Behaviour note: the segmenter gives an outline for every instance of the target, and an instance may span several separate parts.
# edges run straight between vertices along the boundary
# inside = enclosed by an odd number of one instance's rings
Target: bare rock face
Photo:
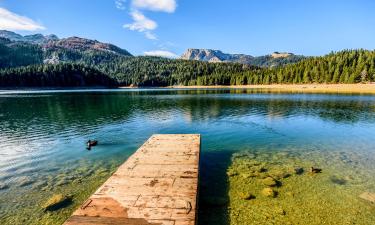
[[[291,53],[285,53],[275,52],[269,55],[259,56],[255,57],[250,55],[240,54],[230,54],[224,53],[220,50],[202,49],[195,49],[189,48],[181,57],[181,59],[188,60],[194,60],[210,62],[216,63],[219,62],[223,62],[228,63],[226,62],[238,63],[246,65],[256,66],[263,67],[271,67],[280,66],[292,63],[295,63],[302,60],[306,58],[305,56],[295,55]]]
[[[58,64],[60,61],[59,57],[57,55],[53,55],[49,58],[47,58],[43,60],[43,63],[46,64]]]
[[[19,34],[9,31],[4,30],[0,30],[0,37],[9,39],[10,41],[23,42],[24,42],[32,44],[41,44],[45,43],[49,41],[55,41],[59,39],[56,35],[47,35],[45,36],[41,34],[36,34],[23,36]]]
[[[223,53],[223,52],[219,50],[203,49],[188,49],[181,57],[181,59],[190,60],[194,60],[212,62],[235,62],[247,64],[249,60],[253,59],[255,57],[251,56],[242,54],[231,54]]]
[[[280,52],[275,52],[271,54],[272,58],[286,58],[295,54],[292,53]]]

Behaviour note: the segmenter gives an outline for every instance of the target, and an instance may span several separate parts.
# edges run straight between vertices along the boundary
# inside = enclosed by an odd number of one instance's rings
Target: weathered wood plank
[[[137,150],[81,207],[75,211],[71,217],[65,223],[65,225],[98,224],[109,224],[140,225],[152,224],[169,225],[196,225],[197,194],[198,186],[199,160],[200,148],[200,135],[190,135],[182,134],[180,135],[154,135]]]

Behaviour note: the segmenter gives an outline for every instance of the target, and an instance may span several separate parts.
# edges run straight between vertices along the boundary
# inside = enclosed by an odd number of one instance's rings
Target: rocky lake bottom
[[[252,224],[349,224],[372,225],[375,220],[375,203],[360,197],[361,193],[375,193],[375,139],[375,97],[356,95],[273,94],[250,91],[232,92],[227,90],[190,91],[145,91],[58,93],[35,93],[0,96],[0,137],[0,224],[61,224],[146,140],[154,133],[200,133],[202,137],[199,190],[199,224],[205,225]],[[93,137],[99,139],[99,145],[90,151],[85,150],[85,141]]]

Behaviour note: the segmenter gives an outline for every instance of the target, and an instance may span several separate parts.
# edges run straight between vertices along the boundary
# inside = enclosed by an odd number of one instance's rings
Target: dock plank
[[[197,216],[197,200],[199,165],[200,149],[200,135],[196,134],[174,134],[172,135],[153,135],[123,164],[118,169],[81,207],[77,209],[69,219],[63,224],[68,225],[101,224],[105,225],[110,224],[139,225],[153,224],[158,225],[192,225],[196,224]]]

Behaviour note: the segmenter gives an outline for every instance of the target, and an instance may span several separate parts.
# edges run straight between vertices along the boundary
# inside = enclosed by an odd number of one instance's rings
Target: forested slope
[[[115,46],[81,38],[70,38],[58,40],[49,40],[43,44],[33,44],[26,42],[11,41],[5,38],[0,38],[0,87],[59,87],[97,85],[103,86],[126,85],[149,86],[192,85],[237,85],[260,84],[345,83],[370,82],[375,81],[375,51],[361,49],[355,50],[345,50],[318,57],[309,57],[294,63],[288,63],[282,66],[266,67],[251,66],[247,64],[219,62],[215,63],[192,60],[171,59],[156,57],[134,57],[128,52]]]

